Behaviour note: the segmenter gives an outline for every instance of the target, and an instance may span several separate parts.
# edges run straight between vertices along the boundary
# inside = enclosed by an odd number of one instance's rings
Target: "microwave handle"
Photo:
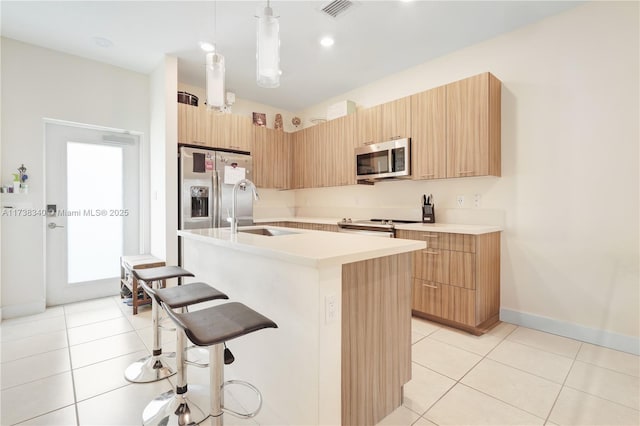
[[[394,163],[393,159],[395,155],[395,151],[394,149],[390,149],[389,151],[388,149],[388,169],[386,169],[390,172],[394,172],[397,170],[394,170]]]

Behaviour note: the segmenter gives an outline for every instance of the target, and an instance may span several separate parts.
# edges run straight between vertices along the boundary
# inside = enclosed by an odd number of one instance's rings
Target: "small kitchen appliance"
[[[385,142],[366,145],[361,147],[355,148],[356,170],[356,179],[359,181],[370,181],[376,179],[381,179],[402,177],[406,177],[410,175],[410,138],[405,138]]]

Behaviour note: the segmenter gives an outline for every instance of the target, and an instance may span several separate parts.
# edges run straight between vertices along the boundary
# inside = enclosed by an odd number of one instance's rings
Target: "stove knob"
[[[388,223],[389,222],[383,219],[381,221],[382,226],[383,225],[384,225]]]
[[[387,223],[388,225],[392,225],[393,223],[393,221],[392,220],[388,220]]]
[[[350,218],[348,218],[347,221],[347,223],[352,223],[352,219]]]
[[[346,218],[342,218],[341,223],[346,223]]]

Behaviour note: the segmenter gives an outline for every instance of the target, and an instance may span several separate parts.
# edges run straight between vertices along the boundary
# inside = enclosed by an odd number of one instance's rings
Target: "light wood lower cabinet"
[[[498,321],[500,304],[500,232],[477,235],[440,233],[398,230],[396,237],[424,241],[428,244],[426,249],[414,252],[412,309],[415,314],[481,335]]]
[[[315,223],[292,222],[288,221],[283,221],[279,222],[263,222],[259,225],[269,226],[290,227],[290,228],[303,229],[324,231],[331,232],[338,232],[338,225]]]

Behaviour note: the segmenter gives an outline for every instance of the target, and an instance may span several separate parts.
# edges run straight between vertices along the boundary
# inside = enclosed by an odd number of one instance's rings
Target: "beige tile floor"
[[[412,379],[405,387],[403,406],[381,421],[380,425],[627,425],[640,425],[640,360],[637,356],[505,323],[499,325],[486,335],[479,337],[415,318],[412,322]],[[0,325],[1,367],[0,383],[1,393],[0,425],[140,425],[142,410],[149,400],[172,387],[172,378],[150,384],[130,384],[123,377],[123,371],[129,363],[149,353],[150,339],[150,311],[146,308],[134,317],[130,308],[115,297],[51,308],[39,315],[3,321]],[[189,384],[207,386],[208,371],[189,368]],[[255,420],[238,420],[231,417],[224,420],[227,425],[257,425]],[[164,335],[165,349],[175,349],[174,337],[167,331]],[[226,394],[226,403],[240,404],[241,396]]]

